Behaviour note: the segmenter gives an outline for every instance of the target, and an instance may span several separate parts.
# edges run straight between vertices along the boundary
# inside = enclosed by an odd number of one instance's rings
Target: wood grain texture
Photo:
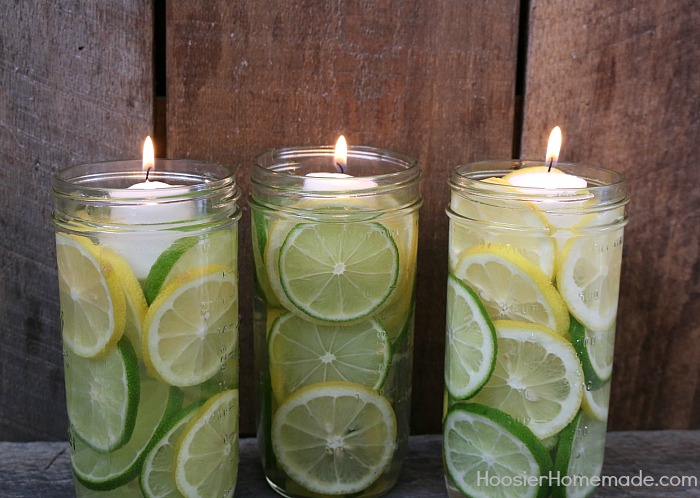
[[[167,31],[168,156],[213,160],[237,167],[245,190],[252,157],[274,147],[333,143],[341,132],[352,143],[396,149],[418,158],[424,170],[419,259],[412,426],[414,433],[439,432],[441,415],[446,271],[448,173],[456,164],[478,158],[511,156],[518,6],[517,0],[463,2],[456,0],[355,2],[217,1],[205,4],[180,1],[168,2]],[[241,222],[241,397],[252,401],[242,404],[241,423],[242,433],[253,433],[252,281],[249,218],[246,214]]]
[[[700,10],[694,0],[681,0],[672,2],[533,0],[531,4],[523,150],[528,157],[543,157],[549,129],[558,123],[564,130],[563,160],[598,164],[626,174],[631,198],[628,211],[630,222],[626,230],[611,407],[612,429],[700,428],[700,202],[700,148],[700,78],[696,77],[700,61]]]
[[[3,2],[0,24],[0,318],[0,440],[65,439],[68,425],[65,409],[53,229],[50,220],[52,201],[50,194],[50,178],[58,169],[76,163],[138,156],[139,144],[150,130],[152,117],[151,36],[151,12],[147,2],[129,0],[92,2],[28,0],[19,2]]]
[[[697,456],[700,451],[700,431],[627,431],[608,434],[602,475],[617,485],[603,485],[595,492],[596,498],[606,497],[658,497],[675,498],[700,496],[698,481],[700,466]],[[71,475],[68,443],[6,443],[0,442],[0,488],[3,498],[71,498],[75,496]],[[441,437],[436,434],[410,437],[407,456],[397,484],[386,496],[406,498],[443,498],[447,496],[443,474],[441,451]],[[278,496],[266,482],[261,468],[256,439],[248,438],[240,441],[240,461],[235,496],[241,498],[272,498]],[[657,484],[662,477],[677,479],[688,478],[685,483],[661,488],[653,486],[639,486],[631,479],[639,476],[640,472]]]

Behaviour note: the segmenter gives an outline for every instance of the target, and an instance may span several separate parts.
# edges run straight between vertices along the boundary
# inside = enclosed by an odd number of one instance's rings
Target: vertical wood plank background
[[[543,157],[547,133],[554,124],[562,125],[564,136],[562,159],[598,164],[626,174],[630,191],[629,224],[626,229],[612,392],[610,427],[616,429],[639,428],[643,429],[700,427],[700,148],[700,9],[694,0],[667,2],[533,0],[531,5],[523,151],[533,157]]]
[[[446,179],[455,161],[490,156],[509,157],[512,146],[518,7],[514,0],[464,2],[455,0],[427,3],[420,0],[379,2],[218,1],[206,3],[171,1],[167,15],[168,155],[172,157],[197,157],[237,166],[244,189],[253,156],[273,147],[333,143],[342,132],[351,144],[373,145],[398,150],[418,158],[425,173],[421,187],[425,202],[420,214],[422,227],[419,242],[417,308],[414,364],[418,366],[413,385],[412,429],[416,432],[439,432],[441,416],[444,337],[444,302],[446,271],[447,218],[443,212],[448,198]],[[249,223],[247,212],[241,223],[241,398],[252,400],[252,288]],[[254,403],[242,403],[241,432],[252,435]]]
[[[4,5],[0,23],[0,383],[0,440],[66,439],[66,427],[49,177],[58,169],[79,162],[138,157],[141,140],[154,129],[153,110],[165,101],[167,109],[155,132],[168,142],[158,156],[201,158],[237,167],[244,192],[252,156],[273,147],[331,143],[343,132],[351,143],[393,148],[418,158],[424,171],[420,237],[412,432],[440,432],[447,239],[448,174],[458,162],[509,157],[517,149],[526,157],[541,158],[549,131],[556,123],[564,128],[563,160],[596,163],[627,174],[632,198],[626,238],[613,391],[611,429],[700,428],[700,228],[699,151],[700,135],[700,43],[700,13],[693,1],[473,0],[346,2],[341,1],[215,0],[205,3],[168,0],[164,17],[166,97],[153,102],[153,1],[134,0],[86,2],[28,0]],[[243,434],[253,434],[252,289],[249,218],[244,198],[241,226],[241,382]],[[516,98],[517,63],[524,64],[523,93]],[[519,36],[520,14],[526,14],[528,37]]]
[[[96,2],[33,1],[3,2],[0,22],[0,440],[67,439],[67,428],[60,335],[54,235],[50,220],[52,201],[49,193],[51,176],[60,168],[79,163],[137,156],[142,139],[152,126],[151,11],[146,2],[101,0]]]

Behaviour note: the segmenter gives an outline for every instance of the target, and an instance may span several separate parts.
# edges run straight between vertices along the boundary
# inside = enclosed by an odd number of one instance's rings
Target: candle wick
[[[340,162],[336,162],[336,166],[342,175],[343,173],[344,175],[344,167]]]
[[[145,181],[149,181],[149,175],[151,168],[147,168],[146,175],[145,179],[147,180]]]
[[[547,172],[549,173],[551,170],[553,164],[553,160],[555,159],[551,158],[550,161],[549,166]]]

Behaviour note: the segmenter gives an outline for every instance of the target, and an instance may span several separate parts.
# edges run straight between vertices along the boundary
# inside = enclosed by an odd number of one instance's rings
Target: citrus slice
[[[444,461],[448,476],[464,495],[475,498],[508,497],[525,497],[530,498],[547,496],[547,479],[540,479],[540,475],[546,475],[551,471],[552,463],[548,452],[527,427],[502,411],[486,406],[474,403],[458,403],[450,408],[444,421],[443,438]]]
[[[237,479],[239,455],[239,438],[238,434],[239,406],[238,390],[227,390],[209,399],[196,413],[187,425],[177,444],[175,463],[175,478],[178,490],[187,498],[232,497]]]
[[[587,388],[594,390],[599,388],[610,380],[612,373],[615,330],[614,324],[610,329],[600,332],[595,332],[586,328],[572,317],[569,332],[573,346],[581,362],[586,382]]]
[[[145,297],[151,304],[162,288],[179,275],[207,265],[222,265],[232,269],[237,268],[236,256],[237,252],[237,231],[229,229],[224,229],[202,236],[196,236],[184,237],[175,241],[170,247],[161,254],[151,268],[145,281],[144,286]]]
[[[64,356],[67,410],[73,434],[94,450],[101,453],[112,451],[126,444],[133,432],[139,403],[139,373],[138,360],[131,344],[126,338],[122,338],[116,347],[100,358],[84,358],[77,355],[67,348]]]
[[[529,203],[524,203],[516,200],[500,199],[495,200],[490,195],[465,197],[453,192],[451,197],[450,210],[457,214],[470,220],[486,222],[502,227],[519,228],[526,227],[530,230],[540,230],[544,235],[550,231],[546,219],[541,212]],[[500,191],[505,193],[516,192],[514,188],[502,187],[502,182],[498,186],[492,187],[494,192]],[[497,182],[485,182],[494,184]]]
[[[310,491],[325,494],[348,494],[360,492],[372,484],[382,473],[391,461],[395,449],[396,437],[396,421],[394,413],[388,401],[363,385],[344,382],[331,382],[311,385],[292,394],[278,409],[272,421],[272,441],[274,452],[281,467],[290,477]]]
[[[536,266],[511,247],[492,244],[485,244],[474,248],[464,253],[457,264],[454,274],[477,292],[491,319],[504,319],[529,322],[542,325],[564,336],[569,330],[569,315],[566,306],[548,277]]]
[[[386,376],[391,358],[391,347],[386,332],[376,320],[371,319],[347,326],[311,324],[292,313],[287,313],[275,320],[268,342],[270,370],[272,388],[277,400],[282,401],[293,392],[309,384],[330,381],[345,381],[358,383],[375,390],[380,389]]]
[[[262,296],[267,304],[275,307],[280,305],[279,300],[272,289],[265,259],[266,249],[268,245],[269,216],[257,208],[251,208],[251,229],[254,269],[255,269],[254,278],[258,294]]]
[[[596,487],[595,482],[601,475],[605,450],[606,424],[592,419],[585,412],[581,412],[561,434],[555,462],[555,471],[559,477],[560,485],[553,489],[553,496],[560,498],[582,498],[591,496]]]
[[[73,237],[57,234],[56,245],[63,342],[76,354],[87,358],[94,357],[104,353],[115,346],[123,334],[125,322],[125,300],[113,267],[109,262],[99,256],[99,248],[83,237]]]
[[[284,292],[297,311],[308,317],[327,322],[350,322],[369,316],[385,303],[396,284],[399,271],[399,253],[393,239],[385,227],[377,223],[301,223],[291,230],[280,250],[279,257],[279,275]]]
[[[202,383],[217,373],[226,359],[235,352],[238,338],[237,283],[234,272],[226,266],[215,265],[197,269],[181,275],[166,286],[150,306],[144,324],[143,338],[144,360],[150,372],[168,384],[183,387]]]
[[[74,475],[85,486],[94,490],[111,490],[126,484],[137,476],[147,452],[158,439],[167,426],[168,420],[180,409],[182,402],[182,394],[178,389],[161,384],[151,379],[146,378],[141,381],[139,408],[132,436],[126,444],[118,449],[106,454],[97,453],[86,445],[78,438],[73,438],[72,465]]]
[[[106,491],[92,490],[82,485],[79,480],[74,482],[75,486],[76,495],[81,498],[137,498],[141,496],[141,492],[138,479],[134,479],[128,483],[114,489]]]
[[[106,247],[101,250],[102,256],[111,264],[117,276],[121,288],[124,294],[126,306],[126,310],[124,334],[132,344],[138,358],[142,359],[142,349],[141,344],[142,326],[148,307],[143,291],[137,279],[126,260],[112,249]]]
[[[176,442],[183,432],[185,427],[193,417],[201,403],[190,405],[180,413],[175,416],[169,425],[169,429],[165,432],[150,450],[144,460],[140,477],[140,485],[143,495],[147,498],[181,498],[182,496],[177,487],[173,470],[175,458]]]
[[[497,348],[495,329],[477,295],[461,281],[449,274],[447,292],[447,330],[445,364],[445,385],[451,396],[457,399],[465,399],[471,397],[486,383],[492,372],[495,364]]]
[[[583,393],[582,408],[592,419],[602,422],[606,422],[608,417],[611,382],[609,382],[594,390],[585,389]]]
[[[475,402],[495,407],[509,414],[526,425],[538,438],[543,439],[555,434],[565,427],[577,413],[581,404],[584,378],[579,361],[571,344],[560,336],[540,325],[503,320],[494,322],[498,339],[498,351],[495,368],[490,379],[472,399]]]
[[[585,326],[593,331],[605,331],[614,325],[617,314],[623,240],[622,233],[612,232],[594,236],[589,235],[573,238],[568,241],[558,259],[558,267],[556,277],[559,290],[571,313]]]

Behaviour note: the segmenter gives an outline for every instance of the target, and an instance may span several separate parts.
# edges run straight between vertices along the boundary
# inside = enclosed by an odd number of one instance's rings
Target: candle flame
[[[341,134],[336,143],[335,148],[335,158],[334,156],[335,163],[339,168],[342,174],[344,173],[347,162],[347,143],[345,137]]]
[[[562,135],[561,130],[559,126],[555,126],[550,134],[546,154],[545,164],[551,170],[552,167],[556,167],[561,147],[562,141]]]
[[[154,154],[154,148],[152,140],[150,136],[147,136],[144,144],[143,153],[143,165],[142,167],[143,171],[147,171],[153,168],[155,163]]]

